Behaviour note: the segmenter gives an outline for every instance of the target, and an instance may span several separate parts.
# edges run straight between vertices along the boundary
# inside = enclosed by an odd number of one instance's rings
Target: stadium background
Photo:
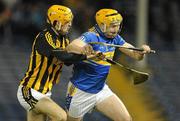
[[[18,87],[19,81],[23,76],[26,70],[31,49],[31,45],[35,35],[41,30],[45,22],[45,14],[48,7],[52,4],[59,4],[66,5],[71,8],[74,14],[75,18],[73,22],[73,28],[70,34],[70,38],[73,39],[79,36],[83,32],[84,32],[95,23],[94,18],[95,12],[101,8],[107,7],[116,9],[121,13],[124,18],[122,30],[120,34],[129,42],[136,45],[137,31],[137,20],[138,0],[105,0],[101,1],[89,0],[51,0],[47,1],[41,0],[0,0],[0,121],[26,121],[26,116],[25,111],[19,104],[16,97],[16,92]],[[112,70],[109,79],[109,83],[112,88],[121,98],[127,107],[135,121],[180,121],[180,99],[179,95],[180,91],[180,71],[179,67],[180,57],[180,40],[179,42],[180,34],[180,2],[177,0],[149,0],[147,7],[148,12],[147,15],[148,19],[147,43],[158,52],[155,54],[150,54],[147,59],[146,71],[148,71],[151,75],[149,80],[143,84],[135,86],[133,85],[124,76],[125,82],[122,78],[119,71],[116,67]],[[64,73],[61,78],[61,83],[54,88],[52,98],[59,104],[64,107],[65,100],[64,100],[66,89],[67,80],[70,78],[72,65],[69,67],[64,67],[62,74]],[[84,119],[86,121],[108,121],[110,120],[97,112],[91,114],[87,114]],[[133,66],[136,62],[128,58],[123,56],[123,63]]]

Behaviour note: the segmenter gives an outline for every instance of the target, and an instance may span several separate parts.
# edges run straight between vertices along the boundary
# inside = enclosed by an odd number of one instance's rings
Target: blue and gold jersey
[[[71,81],[76,87],[86,92],[91,93],[98,93],[104,86],[111,64],[106,61],[97,59],[95,60],[90,60],[82,61],[78,63],[74,64],[73,73],[73,77],[72,75]],[[111,39],[106,38],[102,33],[96,25],[95,27],[93,27],[92,31],[84,33],[80,38],[81,38],[81,40],[87,43],[92,42],[101,42],[110,44],[123,45],[125,42],[123,38],[121,36],[117,35],[115,38]],[[114,47],[106,46],[97,44],[93,44],[92,46],[95,51],[99,51],[103,53],[106,57],[106,58],[110,58],[112,59],[114,55],[115,49]]]

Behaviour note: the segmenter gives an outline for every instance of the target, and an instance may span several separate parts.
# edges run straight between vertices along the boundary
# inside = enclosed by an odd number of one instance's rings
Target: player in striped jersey
[[[66,36],[71,26],[73,18],[73,15],[70,9],[64,6],[58,5],[53,5],[48,9],[47,14],[47,27],[37,35],[33,43],[32,48],[29,65],[26,73],[24,77],[20,82],[17,94],[18,99],[20,103],[27,111],[27,121],[44,121],[47,117],[54,121],[65,121],[67,116],[64,110],[59,106],[50,98],[51,94],[51,90],[54,84],[58,83],[60,76],[60,71],[65,61],[69,63],[77,61],[87,59],[86,55],[80,53],[84,52],[72,53],[65,51],[66,46],[70,43]],[[84,50],[91,50],[88,45]]]

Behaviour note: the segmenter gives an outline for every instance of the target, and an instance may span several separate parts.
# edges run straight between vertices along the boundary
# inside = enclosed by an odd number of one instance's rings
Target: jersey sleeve
[[[83,34],[82,34],[80,38],[80,40],[84,41],[86,43],[93,42],[91,41],[95,40],[96,37],[95,33],[91,32],[87,32]]]
[[[72,63],[80,61],[85,60],[87,59],[86,55],[71,53],[66,52],[68,51],[63,50],[59,51],[55,51],[55,50],[59,50],[59,48],[56,48],[56,47],[53,42],[52,44],[50,40],[47,40],[47,39],[41,32],[38,37],[36,39],[35,47],[38,52],[39,53],[47,57],[52,56],[56,57],[57,59],[67,63]],[[68,40],[67,43],[68,45]]]
[[[122,45],[126,42],[125,41],[122,37],[118,35],[116,38],[115,43],[117,45]]]

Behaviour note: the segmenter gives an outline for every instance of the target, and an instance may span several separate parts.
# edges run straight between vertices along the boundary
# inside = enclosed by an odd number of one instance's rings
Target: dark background
[[[89,28],[95,24],[94,17],[96,11],[102,8],[113,8],[118,10],[122,15],[124,19],[123,22],[123,27],[120,35],[128,42],[134,44],[136,43],[136,34],[137,0],[98,0],[51,0],[47,1],[41,0],[0,0],[0,121],[26,121],[26,116],[25,111],[19,104],[16,97],[16,92],[18,87],[19,81],[23,76],[26,70],[31,49],[31,45],[36,35],[43,27],[46,22],[46,11],[49,6],[53,4],[58,4],[65,5],[72,9],[74,16],[73,26],[69,36],[71,40],[79,36]],[[149,0],[148,7],[148,30],[147,43],[158,52],[154,55],[149,55],[147,64],[153,73],[152,78],[144,85],[151,90],[150,94],[154,96],[154,100],[164,108],[164,115],[168,121],[180,121],[180,99],[179,95],[180,91],[180,71],[179,67],[180,57],[180,44],[179,40],[180,36],[180,4],[178,0]],[[55,86],[54,94],[52,98],[63,107],[65,102],[64,98],[66,90],[67,81],[71,74],[71,67],[64,67],[60,85]],[[85,121],[106,121],[110,120],[98,113],[93,113],[85,117]]]

